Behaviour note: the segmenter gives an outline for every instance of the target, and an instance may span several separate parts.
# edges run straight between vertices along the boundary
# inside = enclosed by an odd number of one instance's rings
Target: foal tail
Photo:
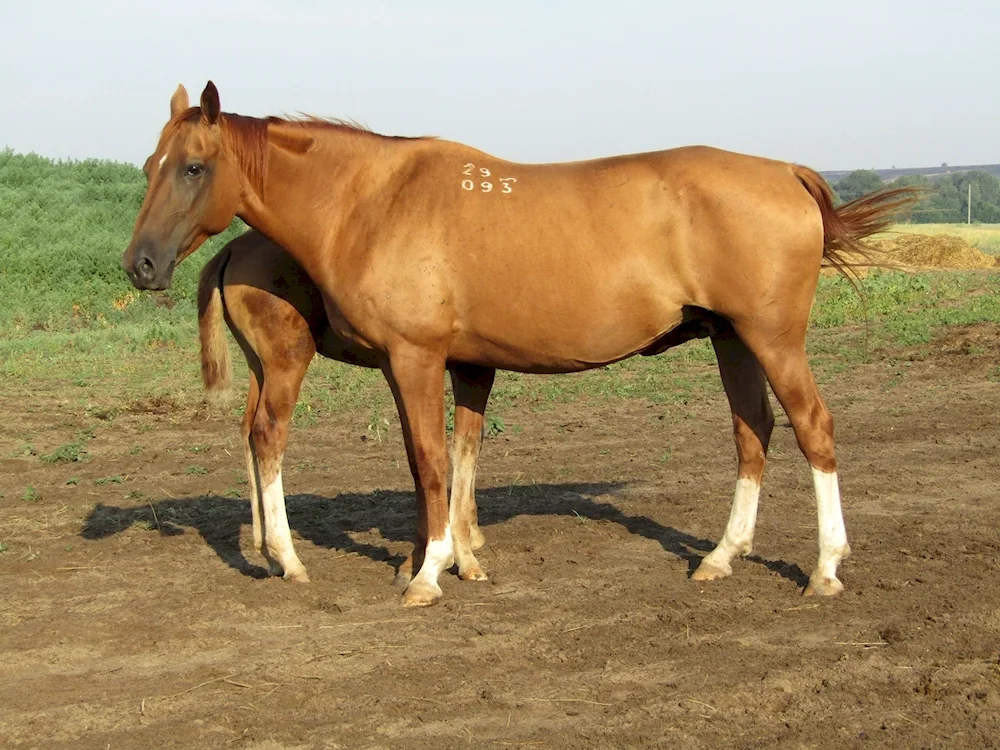
[[[813,170],[800,166],[794,166],[795,175],[816,201],[821,213],[824,232],[824,263],[835,268],[848,279],[856,289],[857,267],[891,267],[895,265],[885,254],[862,242],[865,238],[883,231],[893,224],[898,214],[913,206],[926,190],[915,187],[886,188],[864,195],[838,207],[833,205],[833,192],[824,179]]]
[[[228,343],[226,337],[223,292],[223,273],[230,258],[231,251],[227,246],[204,265],[200,275],[197,297],[201,359],[201,369],[204,388],[210,400],[222,401],[231,389],[232,374]]]

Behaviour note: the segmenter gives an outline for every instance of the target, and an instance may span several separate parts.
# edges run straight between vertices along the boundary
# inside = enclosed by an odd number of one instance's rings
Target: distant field
[[[1000,255],[1000,224],[899,224],[894,227],[892,231],[897,232],[932,235],[945,234],[958,236],[981,251],[994,255]]]

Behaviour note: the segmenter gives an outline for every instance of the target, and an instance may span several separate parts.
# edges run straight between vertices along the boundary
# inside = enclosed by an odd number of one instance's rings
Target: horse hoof
[[[484,581],[488,580],[487,574],[483,571],[481,567],[475,566],[468,570],[459,570],[459,577],[461,580],[472,581]]]
[[[300,583],[309,583],[310,579],[305,568],[302,568],[296,572],[286,571],[283,577],[285,581]]]
[[[403,607],[425,607],[434,605],[439,601],[442,595],[442,591],[436,583],[432,584],[424,582],[411,582],[407,588],[403,596]]]
[[[844,585],[835,577],[817,577],[810,579],[809,583],[804,592],[804,596],[834,596],[840,594],[844,589]]]
[[[732,567],[728,564],[719,565],[710,562],[705,558],[691,576],[692,580],[699,581],[710,581],[727,577],[732,574]]]

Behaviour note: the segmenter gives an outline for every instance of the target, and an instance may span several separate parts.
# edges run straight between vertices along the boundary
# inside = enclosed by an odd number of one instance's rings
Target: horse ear
[[[221,111],[219,95],[217,88],[210,79],[201,95],[200,105],[202,112],[202,121],[209,125],[213,125],[217,123]]]
[[[175,117],[180,113],[190,108],[189,96],[185,88],[181,83],[177,88],[171,98],[170,104],[171,108],[171,118]]]

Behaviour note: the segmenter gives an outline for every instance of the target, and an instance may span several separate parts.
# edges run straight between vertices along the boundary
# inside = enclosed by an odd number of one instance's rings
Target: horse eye
[[[200,164],[193,163],[188,165],[186,169],[186,176],[197,177],[202,174],[204,167]]]

